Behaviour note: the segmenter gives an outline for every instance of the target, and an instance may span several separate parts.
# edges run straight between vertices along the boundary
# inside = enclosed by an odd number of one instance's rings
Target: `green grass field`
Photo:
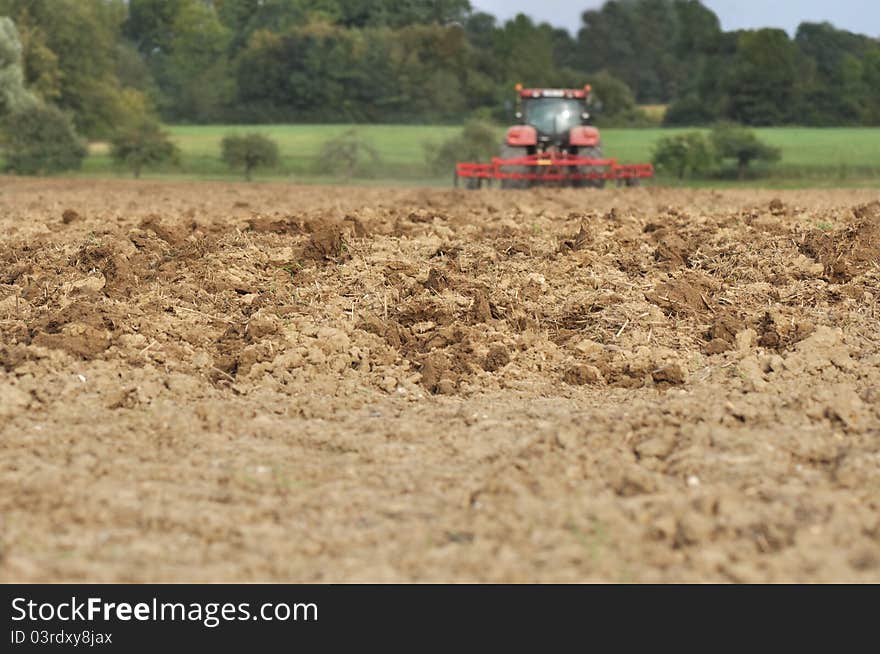
[[[864,128],[766,128],[756,130],[761,138],[782,149],[782,161],[761,171],[765,176],[744,183],[753,186],[880,186],[880,129]],[[231,179],[235,177],[220,160],[220,140],[228,133],[260,132],[278,141],[282,156],[278,170],[259,172],[256,179],[282,179],[299,182],[329,181],[315,172],[315,161],[324,142],[351,127],[347,125],[269,125],[264,126],[176,126],[168,128],[181,150],[179,166],[148,173],[150,177],[181,177],[191,179]],[[386,183],[393,180],[409,184],[448,184],[450,179],[431,176],[425,167],[424,142],[441,142],[459,132],[457,127],[429,126],[367,125],[356,128],[378,151],[381,160],[369,180],[354,180],[360,183]],[[657,129],[603,129],[603,137],[605,154],[624,163],[649,162],[654,143],[661,137],[689,130]],[[80,174],[91,176],[124,176],[129,173],[114,168],[105,144],[94,144]],[[739,185],[743,183],[706,180],[685,182],[695,186],[716,186]]]

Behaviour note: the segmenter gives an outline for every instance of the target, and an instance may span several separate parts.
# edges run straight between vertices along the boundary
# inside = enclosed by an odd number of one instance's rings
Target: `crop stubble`
[[[880,266],[880,205],[869,191],[735,192],[665,190],[486,192],[247,185],[8,180],[0,182],[0,575],[5,581],[282,581],[777,581],[880,580]]]

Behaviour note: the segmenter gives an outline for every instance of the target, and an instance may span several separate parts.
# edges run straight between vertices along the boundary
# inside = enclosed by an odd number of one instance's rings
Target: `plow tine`
[[[616,181],[620,184],[630,185],[640,180],[654,177],[653,164],[619,164],[613,159],[592,159],[573,155],[538,154],[510,159],[493,158],[492,163],[460,163],[456,165],[455,183],[457,187],[459,178],[490,182],[492,180],[520,180],[532,182]],[[521,169],[525,168],[528,172],[511,172],[510,168]],[[592,169],[587,172],[581,170],[585,168]]]

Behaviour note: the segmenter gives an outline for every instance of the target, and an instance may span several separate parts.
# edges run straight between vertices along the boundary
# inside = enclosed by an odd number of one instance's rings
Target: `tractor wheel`
[[[580,151],[580,155],[586,158],[598,160],[603,159],[603,154],[601,146],[597,146],[585,148]],[[604,188],[606,181],[603,177],[599,179],[594,179],[586,180],[583,186],[599,188]],[[580,171],[586,174],[593,173],[603,173],[607,171],[602,167],[592,166],[584,166]]]
[[[481,188],[482,184],[482,178],[466,177],[463,180],[464,188],[468,190],[476,190]],[[459,188],[462,179],[459,176],[456,170],[453,174],[453,183],[455,188]]]
[[[502,159],[514,159],[526,156],[528,153],[526,148],[511,146],[503,142],[499,156]],[[501,179],[501,189],[519,189],[528,188],[529,184],[529,180],[513,179]],[[503,170],[506,172],[526,174],[530,170],[525,166],[506,166]]]

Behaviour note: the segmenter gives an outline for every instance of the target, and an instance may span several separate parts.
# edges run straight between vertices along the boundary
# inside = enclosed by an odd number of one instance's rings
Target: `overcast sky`
[[[719,16],[723,29],[728,30],[763,27],[782,27],[793,35],[798,24],[805,21],[818,22],[827,20],[839,28],[880,37],[880,0],[703,0],[703,4],[710,8]],[[501,19],[507,19],[519,13],[528,14],[540,22],[548,22],[576,33],[580,26],[580,15],[584,9],[601,7],[603,0],[471,0],[471,4],[477,9],[490,13]]]

